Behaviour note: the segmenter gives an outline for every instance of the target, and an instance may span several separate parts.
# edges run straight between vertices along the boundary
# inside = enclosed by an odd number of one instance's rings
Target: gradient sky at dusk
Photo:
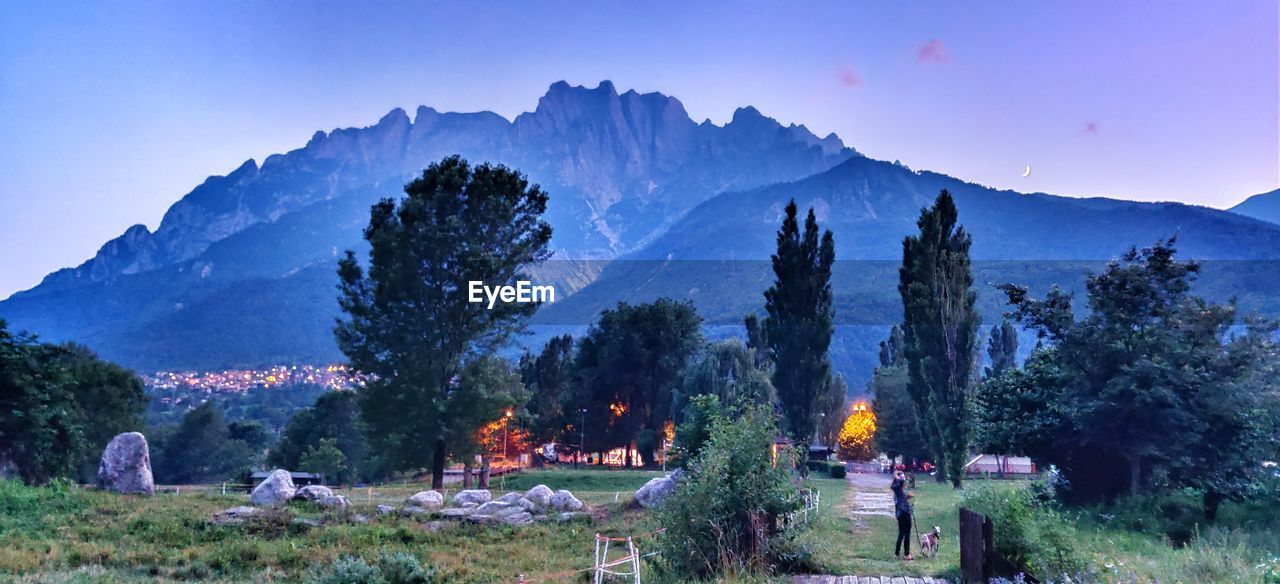
[[[834,131],[863,154],[1002,188],[1147,200],[1177,200],[1223,208],[1280,185],[1280,11],[1275,0],[1215,2],[778,2],[745,3],[533,2],[392,3],[287,2],[9,3],[0,13],[0,295],[32,286],[53,269],[80,263],[133,223],[155,227],[166,208],[210,174],[225,174],[246,160],[302,146],[316,129],[370,125],[393,107],[432,106],[442,111],[491,110],[509,118],[531,109],[553,81],[589,85],[610,78],[620,90],[659,91],[678,97],[695,119],[724,123],[738,106],[752,105],[785,123],[803,123],[820,135]]]

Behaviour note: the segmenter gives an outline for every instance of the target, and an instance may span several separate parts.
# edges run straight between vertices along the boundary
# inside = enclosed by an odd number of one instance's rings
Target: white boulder
[[[550,500],[550,508],[555,511],[564,512],[574,512],[581,511],[585,505],[568,490],[557,490]]]
[[[340,495],[332,495],[315,500],[316,505],[329,509],[340,510],[345,510],[350,506],[350,502],[347,497]]]
[[[155,487],[150,462],[148,445],[145,437],[139,432],[120,433],[113,438],[103,451],[98,472],[98,485],[105,490],[120,493],[154,495]]]
[[[428,490],[419,492],[408,498],[406,502],[407,505],[430,509],[438,508],[444,505],[444,498],[442,494],[434,490]]]
[[[555,493],[550,488],[543,484],[540,484],[530,489],[525,495],[525,498],[532,502],[538,509],[544,509],[551,505],[551,500]]]
[[[492,494],[489,490],[475,489],[462,490],[453,496],[452,503],[460,506],[469,503],[477,505],[489,502],[492,498]]]
[[[250,499],[253,504],[259,506],[282,506],[295,496],[296,490],[288,471],[281,469],[276,469],[267,478],[252,491]]]
[[[683,475],[683,471],[679,469],[669,475],[652,479],[635,492],[635,499],[643,508],[650,509],[657,507],[669,496],[673,493]]]
[[[324,498],[333,496],[333,492],[330,488],[320,485],[307,485],[300,488],[295,492],[294,497],[296,499],[314,502]]]

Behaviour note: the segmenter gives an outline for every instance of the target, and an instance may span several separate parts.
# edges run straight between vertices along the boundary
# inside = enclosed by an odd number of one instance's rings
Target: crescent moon
[[[1024,177],[1028,177],[1031,173],[1031,169],[1030,165],[1027,165],[1022,175],[1020,176]]]

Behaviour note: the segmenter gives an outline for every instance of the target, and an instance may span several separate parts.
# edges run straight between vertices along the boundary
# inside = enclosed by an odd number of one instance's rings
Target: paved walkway
[[[947,580],[929,577],[875,576],[796,576],[792,579],[793,584],[950,584]]]

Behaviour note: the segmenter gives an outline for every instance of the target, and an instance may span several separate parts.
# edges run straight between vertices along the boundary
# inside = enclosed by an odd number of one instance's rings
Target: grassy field
[[[121,496],[72,486],[29,488],[14,482],[0,482],[0,579],[30,582],[140,582],[201,580],[219,582],[298,581],[316,566],[324,566],[344,555],[357,555],[373,561],[384,551],[406,551],[435,566],[447,582],[512,582],[522,573],[531,581],[585,581],[585,575],[572,572],[591,565],[593,533],[624,535],[654,530],[645,513],[625,508],[631,492],[657,473],[614,471],[556,471],[528,471],[506,481],[507,490],[525,489],[541,482],[553,488],[579,488],[592,509],[595,520],[535,525],[519,529],[448,523],[445,528],[433,533],[425,521],[395,517],[376,518],[368,525],[335,521],[320,528],[296,525],[294,518],[324,518],[307,504],[294,503],[277,517],[243,526],[214,526],[208,521],[212,513],[247,502],[247,495],[187,492],[146,497]],[[399,484],[373,488],[372,503],[367,488],[349,492],[356,513],[372,513],[372,506],[425,489],[422,485]],[[617,504],[612,501],[619,489],[624,491]]]
[[[1197,527],[1197,537],[1184,547],[1176,547],[1161,533],[1137,530],[1114,509],[1093,508],[1063,511],[1057,520],[1045,527],[1059,532],[1059,538],[1073,546],[1084,567],[1073,581],[1135,583],[1213,582],[1251,584],[1262,582],[1266,571],[1280,568],[1280,513],[1261,502],[1248,505],[1225,503],[1216,526]],[[959,580],[959,555],[957,543],[958,511],[964,492],[921,479],[916,485],[914,504],[920,529],[938,525],[944,532],[938,559],[920,558],[913,533],[913,551],[918,552],[915,562],[903,562],[894,558],[892,549],[897,526],[891,517],[865,516],[854,518],[847,513],[853,492],[845,481],[814,479],[809,484],[823,491],[824,511],[805,538],[815,551],[815,556],[824,573],[871,575],[930,575]],[[970,481],[965,490],[1026,488],[1026,483],[986,481]],[[1160,511],[1146,511],[1148,517]]]
[[[294,520],[326,518],[308,504],[295,503],[279,514],[242,526],[214,526],[208,521],[212,513],[247,502],[247,496],[189,489],[148,498],[115,495],[73,486],[30,488],[14,482],[0,482],[0,581],[35,582],[294,582],[344,556],[354,555],[373,561],[384,552],[404,551],[437,568],[445,582],[508,583],[523,573],[529,582],[584,582],[591,562],[592,534],[637,535],[642,550],[653,541],[646,535],[659,527],[648,514],[630,506],[631,491],[661,472],[596,470],[530,470],[493,483],[493,492],[525,490],[539,483],[572,490],[592,507],[593,521],[539,524],[519,529],[450,523],[434,532],[424,520],[377,516],[367,525],[333,519],[321,528],[298,524]],[[1203,530],[1192,544],[1176,550],[1159,534],[1137,532],[1100,510],[1067,512],[1053,528],[1074,544],[1093,576],[1088,582],[1262,582],[1263,566],[1280,553],[1276,513],[1230,504],[1223,509],[1221,526]],[[947,486],[921,481],[914,492],[919,527],[941,526],[944,533],[940,557],[905,563],[893,558],[894,520],[890,517],[849,515],[853,489],[849,481],[813,476],[808,485],[822,492],[822,507],[799,539],[811,549],[816,572],[841,575],[930,575],[954,578],[958,576],[957,511],[962,495]],[[358,513],[370,514],[377,503],[398,503],[424,485],[399,483],[346,491]],[[1019,487],[973,481],[965,490]]]
[[[896,521],[893,517],[873,516],[852,517],[850,513],[852,491],[848,481],[825,478],[812,478],[809,485],[822,491],[823,510],[811,531],[802,537],[814,550],[816,558],[824,573],[848,575],[894,575],[935,576],[959,578],[959,555],[955,534],[958,512],[959,496],[949,487],[921,481],[917,483],[914,502],[917,523],[922,530],[934,525],[942,526],[944,535],[937,559],[919,558],[912,562],[904,562],[894,557],[893,548],[897,532]],[[918,556],[917,535],[913,532],[912,551]]]

